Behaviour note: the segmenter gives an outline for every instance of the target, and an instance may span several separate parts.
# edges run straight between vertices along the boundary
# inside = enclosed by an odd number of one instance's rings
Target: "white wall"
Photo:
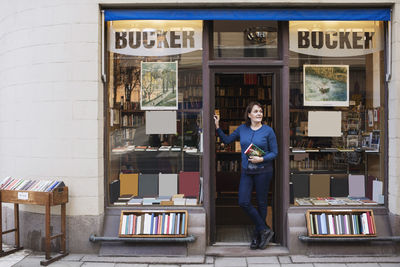
[[[67,215],[102,215],[104,207],[103,196],[104,192],[103,183],[103,91],[99,76],[99,51],[100,21],[98,4],[92,0],[82,4],[78,1],[11,1],[1,1],[0,24],[0,178],[9,176],[34,179],[62,179],[69,188],[70,199],[67,208]],[[39,208],[27,206],[23,208],[35,211]]]
[[[103,213],[104,184],[103,143],[103,91],[100,79],[100,19],[99,4],[123,4],[134,7],[135,3],[161,3],[181,7],[185,4],[202,5],[228,3],[229,7],[245,3],[288,6],[310,4],[359,4],[363,6],[368,3],[396,3],[392,24],[393,34],[393,62],[392,79],[389,85],[389,208],[392,213],[400,215],[400,54],[399,0],[318,0],[299,1],[291,0],[270,0],[224,1],[202,0],[197,1],[171,0],[156,1],[102,0],[2,0],[0,4],[0,169],[0,178],[8,176],[37,179],[61,179],[70,187],[70,201],[67,208],[68,215],[98,215]],[[36,210],[34,206],[25,209]]]
[[[395,8],[393,9],[392,30],[392,78],[389,84],[389,115],[389,130],[389,191],[388,198],[389,206],[389,210],[394,214],[400,215],[400,0],[397,0]]]

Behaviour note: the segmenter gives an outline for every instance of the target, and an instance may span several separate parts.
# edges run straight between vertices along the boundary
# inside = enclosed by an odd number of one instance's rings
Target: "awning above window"
[[[302,21],[318,20],[341,21],[389,21],[391,13],[389,8],[374,9],[369,9],[196,9],[183,9],[147,10],[143,9],[131,10],[105,10],[105,21],[126,20],[266,20],[289,21]]]

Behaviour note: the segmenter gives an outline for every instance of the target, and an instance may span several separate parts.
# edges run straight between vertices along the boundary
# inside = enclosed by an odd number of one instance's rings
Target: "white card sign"
[[[21,200],[28,200],[29,198],[29,193],[27,192],[18,192],[18,199]]]

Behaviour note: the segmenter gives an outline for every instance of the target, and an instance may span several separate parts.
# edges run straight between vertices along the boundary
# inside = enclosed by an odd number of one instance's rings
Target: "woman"
[[[251,249],[265,249],[274,234],[274,232],[266,225],[267,205],[269,187],[273,174],[273,159],[276,158],[278,151],[275,133],[271,127],[262,124],[263,115],[263,111],[260,103],[256,102],[251,102],[247,107],[244,114],[245,120],[245,124],[239,126],[231,135],[227,136],[224,133],[219,127],[219,122],[220,118],[216,115],[214,117],[217,132],[223,143],[228,144],[239,139],[241,147],[242,167],[239,189],[239,204],[249,216],[255,225],[255,231],[250,246]],[[265,152],[264,156],[248,156],[243,152],[248,148],[250,144],[254,144],[260,148]],[[258,211],[251,203],[251,198],[253,187],[255,187],[258,206]]]

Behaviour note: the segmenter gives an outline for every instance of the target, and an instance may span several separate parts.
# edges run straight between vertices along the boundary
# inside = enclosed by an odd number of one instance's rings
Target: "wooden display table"
[[[68,187],[60,187],[62,188],[57,188],[50,192],[24,191],[4,190],[0,190],[0,232],[1,230],[0,239],[0,257],[13,253],[21,249],[20,243],[19,214],[19,204],[24,204],[41,205],[45,206],[46,211],[45,214],[45,240],[46,244],[45,251],[45,259],[39,263],[46,266],[55,261],[67,255],[66,248],[66,204],[68,201]],[[15,228],[3,231],[2,220],[2,202],[7,203],[14,203],[14,222]],[[51,207],[56,205],[61,205],[61,233],[51,236],[50,233],[50,219]],[[7,251],[3,251],[2,242],[2,235],[12,232],[15,232],[15,248],[11,249]],[[58,254],[52,257],[50,256],[51,244],[51,240],[60,237],[60,250]]]

